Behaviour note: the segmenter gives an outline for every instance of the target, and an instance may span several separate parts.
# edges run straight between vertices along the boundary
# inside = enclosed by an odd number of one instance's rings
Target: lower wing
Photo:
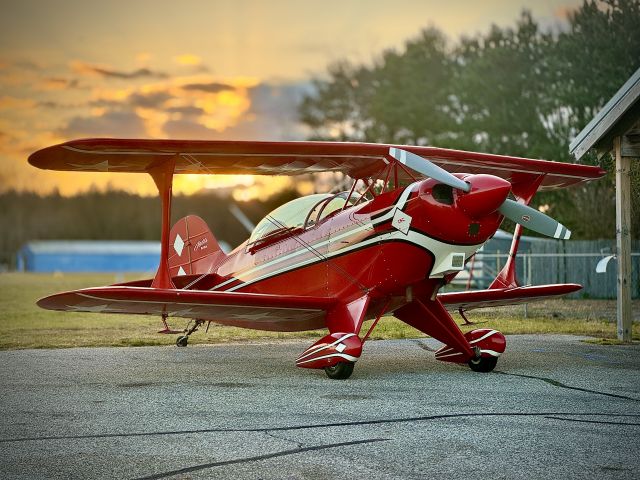
[[[36,302],[40,307],[51,310],[129,314],[166,315],[170,317],[178,317],[191,318],[247,328],[280,331],[295,331],[321,328],[325,326],[327,310],[335,304],[335,300],[325,297],[292,296],[239,293],[215,292],[203,290],[185,290],[163,289],[129,286],[108,286],[82,289],[48,296]]]
[[[492,289],[445,293],[439,294],[438,298],[448,310],[456,310],[460,309],[467,310],[477,308],[501,306],[516,304],[527,303],[551,297],[559,296],[574,292],[582,288],[582,286],[577,284],[549,284],[551,285],[525,286],[501,289]]]

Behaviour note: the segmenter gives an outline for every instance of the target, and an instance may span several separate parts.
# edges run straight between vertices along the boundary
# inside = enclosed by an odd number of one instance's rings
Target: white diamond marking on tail
[[[173,244],[174,248],[174,249],[178,255],[179,256],[181,256],[184,246],[184,242],[180,235],[178,234],[177,234]]]
[[[178,276],[182,276],[186,275],[186,274],[185,270],[181,266],[178,271]]]

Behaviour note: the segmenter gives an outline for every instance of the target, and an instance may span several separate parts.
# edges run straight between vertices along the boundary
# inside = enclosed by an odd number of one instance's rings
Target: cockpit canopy
[[[331,214],[343,208],[347,202],[348,192],[342,192],[337,194],[315,194],[299,198],[291,201],[277,208],[264,217],[256,226],[249,239],[248,243],[252,243],[278,231],[289,230],[299,228],[310,228],[324,219]],[[354,203],[353,199],[349,199],[349,204]]]

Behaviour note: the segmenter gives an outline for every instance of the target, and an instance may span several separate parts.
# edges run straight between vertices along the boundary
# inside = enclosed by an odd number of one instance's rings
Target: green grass
[[[589,339],[584,339],[584,343],[599,345],[625,345],[626,343],[616,338],[591,338]],[[636,338],[634,334],[634,339],[632,343],[636,344],[638,343]]]
[[[108,274],[38,274],[0,273],[0,304],[2,308],[0,319],[0,349],[47,348],[59,348],[89,346],[123,346],[174,345],[176,336],[156,334],[161,327],[160,318],[147,316],[44,311],[35,305],[36,299],[61,291],[113,283],[122,279]],[[468,315],[471,320],[484,323],[461,327],[464,331],[485,327],[495,328],[506,334],[541,333],[555,333],[585,335],[615,340],[616,332],[615,323],[611,321],[612,304],[615,319],[615,302],[591,300],[556,300],[529,306],[529,318],[523,318],[523,306],[508,307],[473,311]],[[190,337],[190,344],[205,343],[250,342],[269,340],[306,339],[314,341],[327,333],[323,330],[287,333],[257,331],[211,324],[208,334],[201,330]],[[382,319],[372,334],[371,339],[415,338],[424,336],[421,332],[393,318],[387,317]],[[181,330],[187,321],[175,319],[171,326]],[[634,325],[634,339],[640,339],[640,324]],[[367,330],[371,322],[366,322],[363,331]]]

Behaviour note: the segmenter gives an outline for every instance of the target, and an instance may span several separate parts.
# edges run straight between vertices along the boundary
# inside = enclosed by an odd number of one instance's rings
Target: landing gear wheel
[[[335,365],[330,367],[325,367],[324,369],[327,376],[332,379],[337,379],[341,380],[346,379],[350,377],[354,369],[354,362],[340,362]]]
[[[186,347],[188,344],[188,336],[184,335],[177,338],[176,343],[177,346],[180,347]]]
[[[497,363],[498,357],[482,357],[478,359],[472,359],[468,361],[468,364],[471,369],[476,372],[480,372],[487,373],[492,371],[495,367]]]

